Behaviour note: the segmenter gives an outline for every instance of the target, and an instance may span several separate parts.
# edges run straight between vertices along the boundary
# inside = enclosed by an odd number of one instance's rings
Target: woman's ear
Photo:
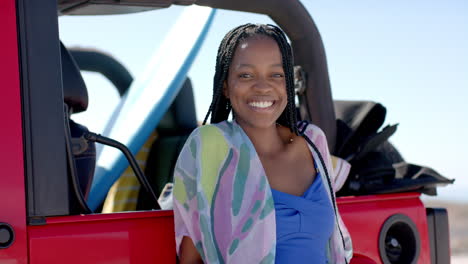
[[[223,83],[223,93],[226,98],[229,99],[229,90],[227,85],[227,81],[225,80]]]

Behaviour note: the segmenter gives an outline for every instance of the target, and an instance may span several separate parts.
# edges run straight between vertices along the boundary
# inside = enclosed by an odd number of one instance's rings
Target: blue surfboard
[[[186,78],[189,70],[201,46],[212,23],[215,11],[210,8],[197,6],[190,6],[185,9],[169,33],[150,60],[149,64],[141,75],[137,76],[119,105],[114,112],[113,116],[102,134],[126,145],[133,154],[137,153],[159,122],[175,98]],[[88,201],[89,206],[93,211],[101,204],[113,184],[127,167],[128,162],[120,151],[110,147],[104,146],[99,152],[96,170]]]

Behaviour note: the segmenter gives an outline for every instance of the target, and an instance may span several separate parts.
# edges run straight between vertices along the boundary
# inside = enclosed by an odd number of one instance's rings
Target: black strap
[[[346,248],[345,244],[344,237],[341,230],[338,219],[338,215],[336,205],[336,199],[334,191],[332,187],[331,180],[330,176],[328,172],[328,169],[321,154],[319,150],[316,146],[311,140],[305,133],[306,130],[309,124],[307,121],[300,121],[297,127],[300,135],[302,136],[313,149],[317,154],[321,163],[322,163],[328,184],[329,189],[332,199],[333,208],[334,208],[336,222],[338,226],[338,230],[339,230],[343,245],[343,249],[345,250]],[[346,259],[346,256],[345,258],[345,262],[348,263]]]

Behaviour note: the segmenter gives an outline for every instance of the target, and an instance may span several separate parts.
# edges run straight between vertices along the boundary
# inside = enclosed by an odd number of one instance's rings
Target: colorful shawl
[[[252,142],[237,123],[225,121],[217,124],[199,127],[190,135],[181,152],[174,171],[174,214],[177,254],[184,235],[190,237],[205,263],[275,263],[276,233],[274,203],[266,175]],[[337,211],[335,211],[337,225],[330,240],[328,254],[329,263],[347,263],[352,256],[351,239]],[[327,169],[332,168],[332,159],[329,154],[325,134],[315,125],[306,125],[305,134],[317,147],[325,163],[317,162],[320,171],[324,171],[324,165]],[[349,164],[335,157],[333,164],[341,172],[337,175],[330,173],[332,179],[327,179],[326,173],[321,173],[333,206],[334,201],[332,187],[343,183],[349,171]],[[310,148],[315,160],[320,161],[318,154],[314,149]]]

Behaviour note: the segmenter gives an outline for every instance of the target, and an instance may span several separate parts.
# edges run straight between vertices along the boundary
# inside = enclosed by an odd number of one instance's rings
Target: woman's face
[[[265,128],[274,125],[284,110],[287,104],[287,100],[286,85],[281,53],[276,41],[266,36],[258,35],[249,38],[239,43],[235,51],[233,59],[230,66],[227,79],[224,84],[224,94],[230,101],[235,114],[235,119],[239,124],[254,127]]]

